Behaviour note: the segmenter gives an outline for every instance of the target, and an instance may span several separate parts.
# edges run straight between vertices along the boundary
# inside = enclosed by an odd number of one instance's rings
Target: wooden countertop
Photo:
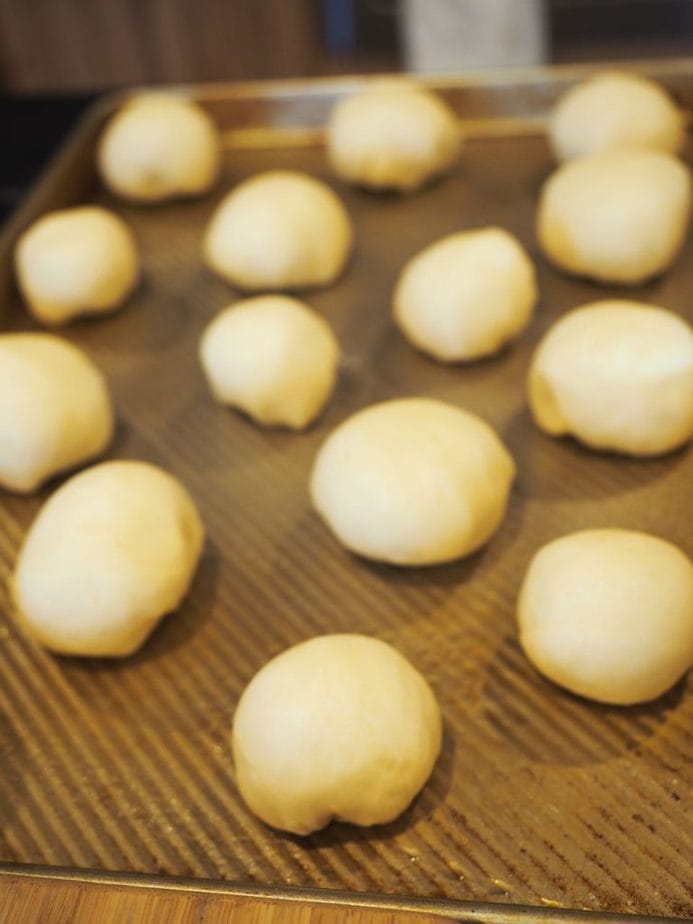
[[[329,898],[329,902],[305,900],[298,892],[295,897],[277,897],[267,894],[243,894],[242,888],[235,893],[209,883],[196,884],[183,880],[179,886],[175,880],[156,880],[149,877],[103,876],[104,881],[81,879],[77,875],[43,872],[39,875],[0,869],[0,924],[72,924],[76,921],[103,924],[139,924],[143,922],[164,922],[170,924],[198,924],[209,922],[216,924],[241,920],[250,924],[367,924],[394,924],[398,922],[430,924],[455,917],[445,913],[446,909],[431,902],[433,911],[411,911],[393,907],[373,906],[368,897],[364,897],[367,906],[359,906]]]
[[[0,867],[0,924],[143,924],[151,922],[170,924],[223,924],[240,921],[250,924],[425,924],[435,924],[444,920],[470,924],[604,924],[674,924],[672,918],[581,911],[550,907],[523,907],[516,905],[453,901],[300,889],[278,889],[237,885],[229,882],[62,869],[11,864]]]

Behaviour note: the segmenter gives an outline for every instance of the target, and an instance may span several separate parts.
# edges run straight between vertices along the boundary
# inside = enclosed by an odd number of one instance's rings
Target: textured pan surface
[[[211,403],[197,363],[197,345],[203,326],[238,294],[204,270],[198,258],[201,233],[222,191],[258,170],[280,167],[299,169],[330,181],[320,148],[229,151],[222,185],[206,200],[147,209],[117,204],[94,185],[84,199],[112,205],[133,226],[143,253],[144,282],[125,310],[106,319],[73,323],[63,334],[86,350],[108,374],[121,422],[109,457],[144,458],[165,466],[185,483],[199,504],[210,538],[192,591],[178,613],[167,618],[139,654],[123,662],[53,658],[24,639],[12,623],[5,586],[23,533],[52,487],[29,499],[0,494],[0,748],[0,858],[7,861],[292,885],[681,916],[692,915],[691,756],[693,752],[693,677],[650,706],[614,708],[588,703],[563,692],[538,676],[519,652],[514,623],[514,600],[527,563],[538,546],[570,530],[595,526],[638,528],[660,534],[691,552],[690,505],[693,457],[684,450],[650,462],[589,453],[570,440],[552,441],[532,427],[524,401],[524,381],[533,345],[565,310],[616,291],[560,276],[537,255],[532,229],[536,194],[552,163],[542,137],[510,134],[469,142],[454,174],[410,199],[373,196],[334,184],[354,218],[358,245],[348,271],[335,286],[306,297],[332,323],[345,351],[338,389],[322,418],[305,434],[260,430],[243,417]],[[313,634],[334,631],[370,632],[395,644],[427,676],[440,699],[446,726],[443,754],[425,791],[395,824],[369,831],[338,824],[305,840],[270,831],[249,814],[235,791],[228,744],[229,721],[242,688],[268,657]],[[519,471],[506,521],[486,549],[464,562],[437,568],[404,571],[359,560],[342,551],[309,507],[306,484],[314,453],[331,428],[358,407],[399,395],[431,395],[468,407],[493,423],[516,458]],[[400,266],[424,245],[449,231],[498,223],[517,234],[537,260],[541,297],[534,322],[522,339],[495,359],[465,367],[441,367],[414,352],[393,330],[388,301]],[[691,316],[693,246],[690,242],[669,274],[628,294]],[[33,328],[14,294],[5,306],[5,327]],[[45,205],[72,196],[63,185]]]

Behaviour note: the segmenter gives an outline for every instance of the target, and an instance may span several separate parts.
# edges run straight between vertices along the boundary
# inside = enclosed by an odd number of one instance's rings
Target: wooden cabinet
[[[319,74],[324,68],[320,0],[0,0],[0,82],[5,92],[85,91],[142,83],[181,82],[264,78]]]

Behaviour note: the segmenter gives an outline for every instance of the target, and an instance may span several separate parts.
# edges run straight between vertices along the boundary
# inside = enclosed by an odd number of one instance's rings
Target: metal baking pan
[[[526,565],[540,544],[574,529],[609,525],[653,531],[691,552],[690,506],[693,460],[685,449],[648,462],[589,452],[570,440],[552,440],[531,426],[523,386],[533,345],[555,319],[571,307],[619,292],[555,273],[537,252],[532,227],[538,189],[553,165],[541,126],[551,102],[587,68],[534,70],[431,81],[457,110],[469,135],[459,166],[451,175],[411,197],[379,196],[345,187],[330,177],[320,142],[327,111],[335,99],[363,84],[360,78],[190,88],[223,128],[226,147],[224,178],[214,193],[197,201],[141,208],[116,201],[100,188],[94,172],[94,140],[121,97],[104,99],[87,115],[4,232],[0,247],[3,329],[34,329],[11,282],[11,252],[20,230],[46,210],[87,201],[110,205],[132,225],[144,259],[144,281],[126,308],[110,317],[73,323],[62,333],[87,351],[107,374],[118,408],[119,428],[108,457],[142,458],[161,464],[181,479],[197,500],[210,535],[190,596],[134,657],[118,662],[53,657],[26,640],[12,622],[5,581],[26,528],[55,483],[30,498],[0,493],[0,747],[0,857],[16,871],[16,864],[190,878],[290,896],[290,890],[342,890],[358,905],[365,893],[387,894],[395,907],[420,898],[450,900],[459,915],[483,906],[487,920],[567,919],[561,908],[678,917],[693,915],[691,796],[693,685],[689,678],[652,704],[623,709],[585,702],[544,681],[524,659],[515,636],[514,603]],[[396,823],[369,830],[338,823],[305,839],[274,832],[252,817],[235,790],[228,741],[230,717],[244,685],[267,659],[298,640],[333,630],[370,633],[394,643],[431,680],[445,716],[443,753],[424,791]],[[334,286],[306,297],[331,322],[345,350],[338,388],[324,415],[306,433],[259,429],[242,416],[212,403],[197,362],[197,341],[209,318],[239,295],[204,269],[199,256],[202,231],[222,192],[249,175],[270,168],[295,168],[324,179],[340,193],[355,222],[358,243],[348,271]],[[433,395],[471,409],[494,425],[517,459],[519,472],[505,524],[485,549],[468,560],[441,567],[406,570],[362,561],[340,549],[310,508],[305,484],[315,450],[331,429],[351,412],[371,402],[401,395]],[[393,284],[404,261],[443,233],[491,224],[505,226],[521,239],[537,262],[541,297],[532,327],[500,356],[472,365],[440,366],[413,351],[395,331],[388,311]],[[690,241],[672,269],[660,278],[627,293],[692,317],[693,245]],[[693,108],[693,61],[638,65],[667,86],[687,110]]]

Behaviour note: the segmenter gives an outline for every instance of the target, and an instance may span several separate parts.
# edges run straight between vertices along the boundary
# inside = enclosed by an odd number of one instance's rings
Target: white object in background
[[[406,70],[425,72],[456,71],[479,67],[541,64],[546,60],[546,20],[543,0],[402,0],[402,32]]]

